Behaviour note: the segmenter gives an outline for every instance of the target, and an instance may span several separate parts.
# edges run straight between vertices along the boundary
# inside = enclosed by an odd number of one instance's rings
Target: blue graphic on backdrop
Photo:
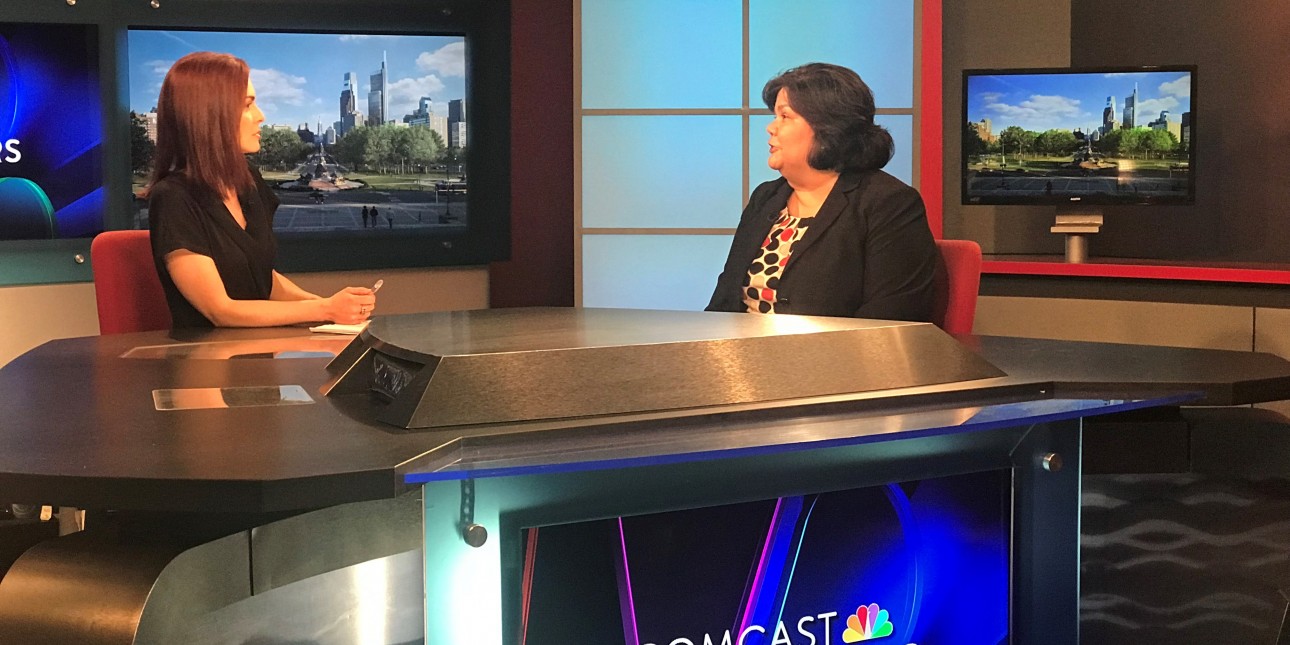
[[[529,607],[524,640],[530,645],[566,644],[573,633],[586,642],[634,645],[841,645],[872,641],[879,645],[1002,645],[1009,641],[1011,512],[1009,471],[998,470],[817,494],[542,528],[529,537],[526,571],[532,582],[524,604]],[[617,602],[603,600],[616,586]]]
[[[0,23],[0,240],[90,237],[103,229],[104,201],[101,160],[102,122],[99,87],[97,30],[95,26]]]

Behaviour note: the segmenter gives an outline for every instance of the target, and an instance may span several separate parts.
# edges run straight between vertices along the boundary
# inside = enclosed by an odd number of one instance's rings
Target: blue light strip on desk
[[[1078,399],[1050,399],[986,406],[960,425],[916,428],[895,433],[890,432],[784,444],[763,445],[636,457],[616,457],[599,460],[505,466],[467,467],[454,464],[433,472],[404,474],[404,482],[410,484],[522,475],[566,473],[634,467],[668,465],[711,460],[717,458],[728,459],[940,436],[971,431],[979,432],[1016,427],[1025,424],[1042,424],[1134,410],[1183,404],[1203,398],[1201,393],[1190,392],[1148,399],[1130,400]],[[1006,414],[1007,409],[1021,414]]]

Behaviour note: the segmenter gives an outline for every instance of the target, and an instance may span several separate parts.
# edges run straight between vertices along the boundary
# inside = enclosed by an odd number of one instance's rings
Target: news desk
[[[1004,630],[1014,643],[1077,644],[1082,419],[1186,404],[1231,405],[1290,398],[1290,363],[1265,354],[986,337],[951,338],[930,325],[783,316],[614,310],[526,309],[380,317],[357,339],[327,337],[293,328],[106,336],[50,341],[0,369],[0,490],[9,499],[91,509],[86,530],[27,549],[0,581],[0,634],[24,643],[534,643],[530,622],[544,620],[532,606],[535,528],[775,500],[775,518],[784,502],[838,491],[876,489],[900,496],[899,484],[994,472],[1005,480]],[[747,596],[736,622],[769,642],[787,601],[768,590],[767,608]],[[623,642],[644,643],[648,637],[623,604]],[[888,602],[897,637],[925,633]],[[766,574],[775,521],[754,572]],[[842,642],[842,622],[813,637]],[[781,369],[776,379],[756,373],[769,357]],[[703,633],[687,633],[668,642],[702,642]],[[799,622],[799,633],[831,627]],[[831,607],[845,617],[862,607]]]

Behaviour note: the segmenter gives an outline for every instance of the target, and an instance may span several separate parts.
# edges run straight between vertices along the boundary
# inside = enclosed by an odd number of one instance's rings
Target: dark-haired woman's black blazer
[[[917,321],[930,321],[933,304],[933,284],[938,252],[928,225],[925,208],[918,192],[884,171],[843,172],[804,235],[792,248],[792,254],[777,288],[776,313],[781,313]],[[756,187],[742,215],[728,256],[707,311],[743,312],[742,290],[749,266],[759,254],[761,244],[791,195],[792,188],[781,178]]]

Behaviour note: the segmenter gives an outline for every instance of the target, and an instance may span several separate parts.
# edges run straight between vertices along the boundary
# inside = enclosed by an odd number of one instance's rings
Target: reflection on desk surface
[[[273,338],[152,345],[135,347],[122,354],[121,358],[150,359],[214,359],[218,360],[256,358],[286,359],[291,358],[333,358],[352,341],[353,337],[320,336],[310,335]]]

